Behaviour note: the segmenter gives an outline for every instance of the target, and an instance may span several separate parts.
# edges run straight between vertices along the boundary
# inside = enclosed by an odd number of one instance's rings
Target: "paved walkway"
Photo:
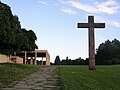
[[[19,83],[14,86],[16,87],[10,88],[4,88],[1,90],[59,90],[58,81],[59,83],[59,76],[57,75],[53,75],[53,71],[56,70],[54,69],[58,67],[55,66],[46,66],[41,68],[39,68],[41,69],[37,72],[33,74],[32,74],[21,81]]]

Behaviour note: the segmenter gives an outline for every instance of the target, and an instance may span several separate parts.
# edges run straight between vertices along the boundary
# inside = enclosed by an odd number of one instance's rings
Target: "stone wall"
[[[0,63],[18,63],[23,64],[23,58],[21,58],[16,56],[12,56],[8,57],[10,56],[0,54]]]
[[[21,58],[17,56],[11,56],[10,59],[11,57],[10,63],[16,63],[23,64],[23,58]]]
[[[5,63],[10,62],[10,60],[9,56],[4,55],[0,54],[0,63]]]

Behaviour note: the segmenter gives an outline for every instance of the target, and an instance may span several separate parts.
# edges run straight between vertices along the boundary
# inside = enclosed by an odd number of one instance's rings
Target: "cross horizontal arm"
[[[87,23],[78,23],[77,27],[80,28],[89,28],[89,24]]]
[[[94,28],[105,28],[105,23],[94,23]]]
[[[105,28],[105,23],[83,23],[78,23],[77,27],[80,28],[87,28],[91,27],[91,24],[92,24],[92,27],[95,28]]]

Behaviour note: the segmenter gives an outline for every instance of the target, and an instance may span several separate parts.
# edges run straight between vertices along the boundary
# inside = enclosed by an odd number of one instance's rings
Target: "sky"
[[[22,28],[26,28],[28,30],[33,30],[36,34],[37,38],[36,45],[37,43],[39,49],[42,50],[48,50],[49,53],[51,58],[51,62],[55,62],[54,61],[57,55],[59,55],[61,60],[66,58],[67,57],[71,59],[75,59],[80,57],[84,59],[88,58],[88,29],[86,28],[77,28],[77,23],[87,23],[88,21],[88,16],[92,15],[93,17],[94,15],[95,23],[105,23],[106,27],[105,28],[95,29],[95,49],[97,49],[101,43],[102,43],[109,39],[110,40],[116,39],[120,40],[120,0],[0,0],[3,2],[9,5],[11,8],[13,15],[17,15],[19,18],[20,23],[21,21],[21,26]]]

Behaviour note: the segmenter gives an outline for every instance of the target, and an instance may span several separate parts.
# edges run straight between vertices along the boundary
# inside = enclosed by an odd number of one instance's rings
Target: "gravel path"
[[[21,81],[12,88],[4,88],[1,90],[59,90],[59,84],[58,86],[59,80],[59,76],[54,74],[53,75],[53,71],[58,67],[56,66],[45,66],[41,68],[39,68],[41,69],[37,72],[33,74],[32,74]]]

